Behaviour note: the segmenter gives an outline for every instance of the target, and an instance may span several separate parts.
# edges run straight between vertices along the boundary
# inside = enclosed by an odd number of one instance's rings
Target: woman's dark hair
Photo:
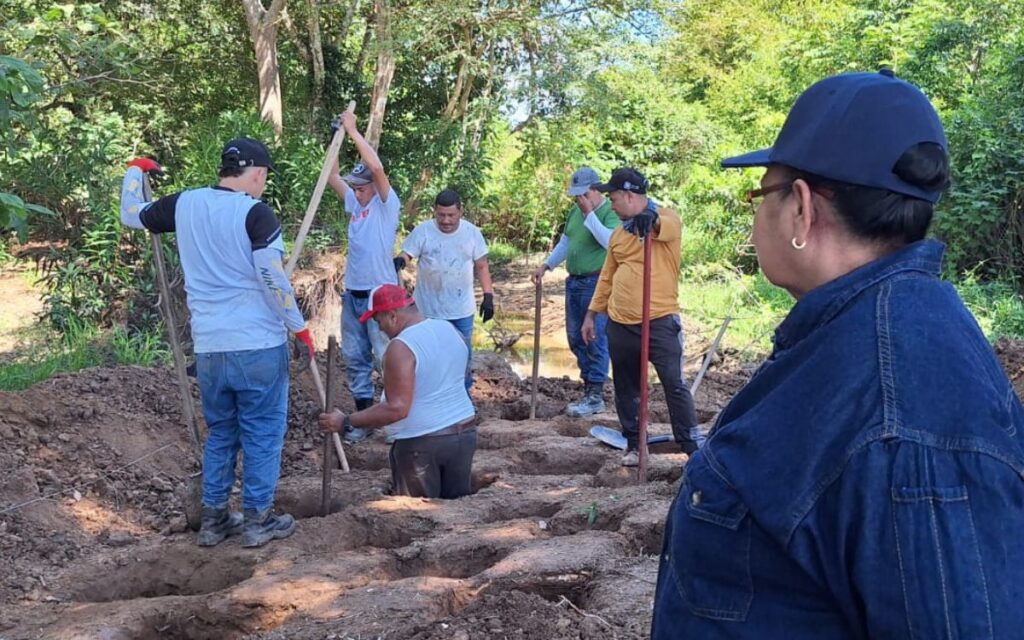
[[[791,177],[805,180],[808,184],[830,190],[834,195],[832,201],[837,212],[848,230],[860,238],[901,246],[924,238],[933,218],[934,204],[926,200],[887,190],[843,183],[800,171],[794,171]],[[907,150],[894,164],[893,173],[909,184],[930,191],[940,191],[948,187],[950,174],[948,154],[940,145],[933,143],[919,143]]]
[[[246,167],[220,167],[218,171],[218,178],[227,178],[238,177],[242,175]]]

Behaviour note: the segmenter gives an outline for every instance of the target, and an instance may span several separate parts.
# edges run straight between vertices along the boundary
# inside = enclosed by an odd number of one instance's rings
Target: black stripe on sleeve
[[[175,231],[175,216],[176,204],[181,193],[180,192],[157,199],[140,213],[140,221],[146,229],[154,233],[167,233]]]
[[[253,251],[265,248],[275,241],[281,234],[281,225],[269,206],[262,202],[258,202],[248,212],[245,225],[247,233],[252,244]]]

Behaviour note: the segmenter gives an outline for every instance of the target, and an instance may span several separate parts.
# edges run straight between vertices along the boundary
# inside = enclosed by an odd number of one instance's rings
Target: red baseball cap
[[[393,284],[385,284],[374,288],[371,292],[368,310],[360,316],[359,321],[363,324],[380,312],[396,310],[413,304],[414,300],[403,287]]]

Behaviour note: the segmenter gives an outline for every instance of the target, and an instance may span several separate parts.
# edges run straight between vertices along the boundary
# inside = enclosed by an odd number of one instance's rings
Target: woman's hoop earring
[[[791,240],[791,244],[794,249],[799,250],[803,250],[806,246],[807,242],[805,241],[799,244],[794,236]]]

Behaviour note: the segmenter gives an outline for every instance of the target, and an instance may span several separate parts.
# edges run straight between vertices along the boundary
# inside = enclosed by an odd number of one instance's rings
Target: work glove
[[[163,176],[163,170],[160,164],[148,157],[139,157],[130,161],[127,165],[127,167],[138,167],[145,173],[158,177]]]
[[[642,239],[647,237],[653,230],[659,216],[655,208],[649,207],[633,218],[627,221],[623,225],[626,231],[633,234]]]
[[[400,255],[393,258],[393,262],[396,272],[400,272],[404,270],[407,265],[407,261],[405,257]]]
[[[480,315],[482,322],[487,322],[493,318],[494,314],[493,293],[483,293],[483,299],[480,306]]]
[[[293,349],[293,354],[296,359],[310,361],[314,359],[315,354],[315,350],[310,333],[308,328],[304,328],[294,334]]]

